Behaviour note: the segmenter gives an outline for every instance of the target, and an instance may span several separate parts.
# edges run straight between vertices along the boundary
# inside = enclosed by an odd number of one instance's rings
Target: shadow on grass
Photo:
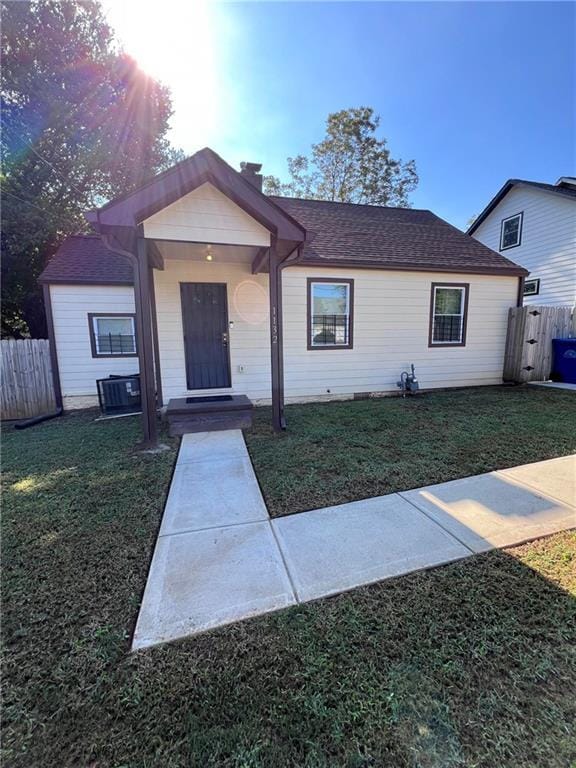
[[[492,552],[440,568],[395,579],[235,625],[135,655],[128,655],[129,633],[138,608],[175,454],[143,458],[130,454],[136,431],[127,426],[66,425],[63,420],[55,433],[51,426],[5,441],[6,482],[3,538],[4,764],[16,767],[75,768],[218,766],[238,768],[389,766],[393,768],[566,768],[576,759],[575,722],[576,612],[576,535],[564,533],[506,552]],[[81,473],[23,494],[9,489],[23,478],[51,472],[74,456]],[[47,533],[57,537],[49,548],[42,537]]]
[[[288,431],[279,435],[271,429],[269,409],[255,409],[254,429],[246,434],[246,442],[271,516],[275,517],[443,482],[500,469],[567,455],[576,451],[576,398],[569,392],[522,387],[479,387],[462,390],[429,392],[412,399],[390,397],[365,400],[291,405],[286,408]]]

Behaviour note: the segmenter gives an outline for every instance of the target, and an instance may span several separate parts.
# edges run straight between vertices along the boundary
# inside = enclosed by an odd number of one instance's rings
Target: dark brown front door
[[[231,386],[229,350],[229,328],[226,284],[216,283],[181,283],[181,295],[187,386],[189,390],[201,389],[224,388]]]

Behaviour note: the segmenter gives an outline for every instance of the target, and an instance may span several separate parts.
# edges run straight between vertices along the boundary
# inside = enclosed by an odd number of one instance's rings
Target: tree
[[[2,151],[2,333],[10,336],[45,335],[44,313],[37,278],[49,257],[66,234],[86,228],[82,212],[139,184],[142,180],[170,164],[175,157],[166,136],[172,108],[168,90],[140,71],[134,61],[115,48],[112,32],[106,23],[99,4],[93,0],[32,0],[31,2],[2,2],[2,110],[3,114]]]
[[[417,187],[418,177],[414,160],[404,162],[392,158],[388,149],[386,139],[377,139],[376,132],[380,125],[380,118],[371,107],[359,107],[339,111],[329,115],[326,124],[326,135],[320,143],[312,145],[311,159],[301,155],[288,158],[288,171],[292,181],[283,184],[277,177],[269,176],[264,178],[264,188],[267,194],[283,195],[335,201],[381,205],[408,206],[408,194]]]

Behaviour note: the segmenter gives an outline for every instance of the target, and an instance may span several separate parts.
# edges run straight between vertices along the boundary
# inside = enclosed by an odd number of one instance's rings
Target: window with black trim
[[[137,355],[135,327],[135,316],[131,314],[111,314],[89,314],[88,319],[92,352],[92,357],[132,357]]]
[[[501,225],[500,246],[500,250],[504,250],[510,248],[518,246],[521,244],[523,213],[519,213],[502,220]]]
[[[430,318],[429,341],[429,346],[464,346],[466,341],[466,330],[469,284],[446,283],[446,284],[432,283]]]
[[[538,295],[540,291],[540,279],[528,279],[530,280],[525,280],[523,292],[524,296],[531,296]]]
[[[315,278],[308,278],[308,349],[345,348],[352,349],[353,301],[353,280],[349,279]]]

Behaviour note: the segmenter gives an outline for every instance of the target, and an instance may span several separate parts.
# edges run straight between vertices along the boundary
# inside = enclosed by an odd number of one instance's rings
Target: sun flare
[[[110,0],[103,4],[107,17],[125,51],[133,57],[144,71],[170,87],[175,111],[179,115],[178,126],[186,126],[185,131],[172,122],[171,141],[188,153],[211,143],[217,132],[221,114],[222,90],[218,68],[218,41],[215,6],[207,0],[117,0]]]

